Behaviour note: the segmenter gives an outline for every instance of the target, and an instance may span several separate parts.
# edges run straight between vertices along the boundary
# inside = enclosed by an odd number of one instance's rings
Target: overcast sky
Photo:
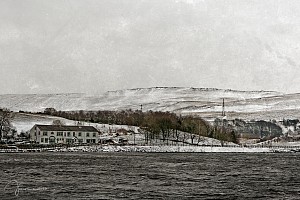
[[[167,86],[228,88],[242,90],[274,90],[284,92],[300,92],[300,0],[223,0],[97,0],[0,0],[0,93],[60,93],[69,92],[102,93],[106,91],[140,87]]]

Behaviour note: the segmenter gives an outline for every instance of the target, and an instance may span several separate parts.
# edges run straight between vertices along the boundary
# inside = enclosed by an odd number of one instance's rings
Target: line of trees
[[[174,136],[178,135],[178,131],[190,133],[190,139],[193,140],[197,136],[204,136],[218,139],[222,141],[228,141],[232,142],[237,143],[237,138],[235,132],[231,129],[221,127],[213,126],[203,119],[199,117],[193,116],[179,116],[174,113],[168,112],[153,111],[141,112],[140,110],[132,111],[134,110],[112,111],[57,111],[53,108],[47,108],[44,112],[45,114],[57,116],[72,120],[78,121],[82,121],[94,123],[111,124],[121,125],[136,126],[140,127],[146,131],[146,139],[151,138],[158,137],[164,140],[170,139],[170,135]]]

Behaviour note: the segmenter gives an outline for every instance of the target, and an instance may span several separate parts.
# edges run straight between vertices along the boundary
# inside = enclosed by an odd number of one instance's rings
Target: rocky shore
[[[227,147],[205,146],[118,146],[109,145],[105,146],[84,146],[67,148],[55,150],[53,151],[66,152],[162,152],[160,153],[167,152],[219,152],[248,153],[246,152],[253,153],[261,153],[284,152],[298,152],[300,148],[294,149],[276,147]]]

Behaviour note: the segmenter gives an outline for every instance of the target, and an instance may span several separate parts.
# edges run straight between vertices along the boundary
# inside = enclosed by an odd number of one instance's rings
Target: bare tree
[[[62,126],[66,124],[61,120],[57,119],[56,119],[54,121],[53,119],[52,125],[57,125]]]
[[[8,134],[8,133],[11,129],[12,128],[11,123],[12,118],[13,120],[13,115],[11,111],[9,109],[5,108],[1,109],[0,110],[0,138],[1,140],[3,136]]]

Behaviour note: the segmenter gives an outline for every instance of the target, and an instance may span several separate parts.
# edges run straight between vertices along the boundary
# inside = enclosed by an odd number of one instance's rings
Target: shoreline
[[[152,153],[150,152],[165,153],[193,153],[191,152],[200,153],[263,153],[296,152],[300,152],[300,147],[296,149],[281,148],[263,147],[256,148],[250,147],[227,147],[205,146],[101,146],[90,146],[86,147],[75,147],[67,148],[59,150],[61,152],[80,152],[78,151],[87,152],[147,152]]]
[[[0,153],[23,153],[46,152],[137,152],[154,153],[152,152],[161,153],[220,153],[280,153],[289,152],[291,153],[300,152],[300,147],[282,147],[278,146],[274,147],[270,146],[271,147],[243,147],[239,146],[235,147],[217,146],[130,146],[132,145],[120,146],[110,145],[104,146],[94,145],[92,146],[82,146],[70,147],[48,148],[22,149],[0,149]]]

